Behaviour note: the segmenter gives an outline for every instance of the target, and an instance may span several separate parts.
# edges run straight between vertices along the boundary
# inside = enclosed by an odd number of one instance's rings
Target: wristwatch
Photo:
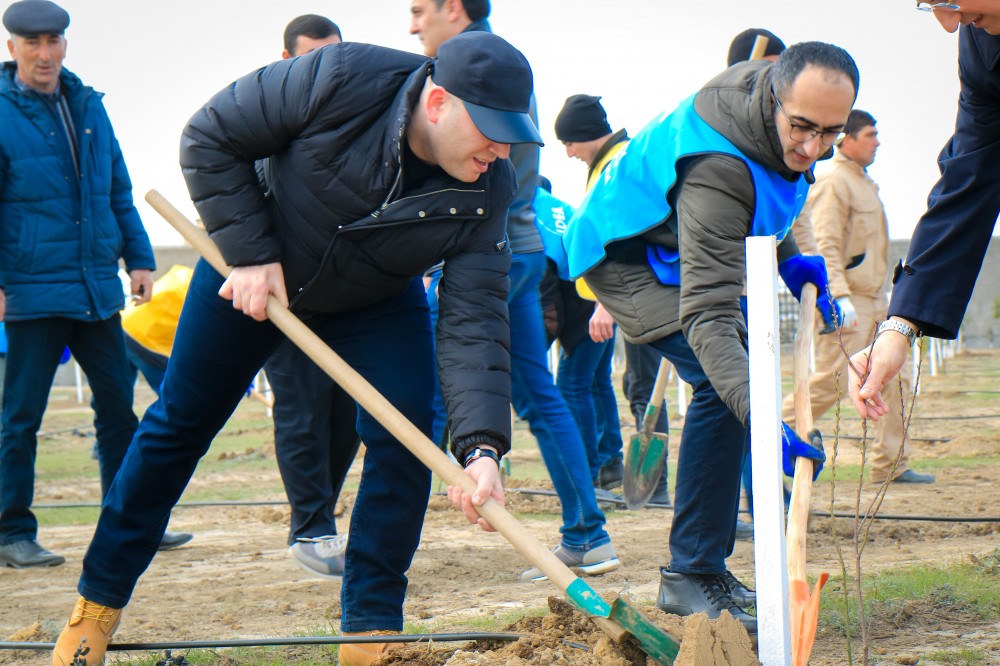
[[[905,336],[911,346],[920,335],[915,329],[904,323],[896,320],[889,319],[880,323],[877,329],[876,337],[886,331],[895,331]]]
[[[499,467],[500,461],[499,455],[491,449],[476,447],[470,453],[466,455],[463,466],[466,468],[474,461],[481,458],[491,458]]]

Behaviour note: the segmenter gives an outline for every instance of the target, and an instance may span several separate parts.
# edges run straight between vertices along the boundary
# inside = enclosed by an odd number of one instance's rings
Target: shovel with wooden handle
[[[811,595],[806,575],[806,547],[809,511],[814,465],[813,460],[800,456],[796,460],[786,531],[786,540],[790,614],[790,631],[793,666],[806,666],[815,639],[821,590],[829,576],[822,572]],[[793,393],[797,434],[805,441],[821,447],[822,441],[813,427],[812,412],[809,391],[809,359],[813,337],[817,291],[816,286],[807,282],[801,290],[799,317],[793,357]]]
[[[623,481],[624,498],[628,509],[633,510],[642,509],[654,493],[665,466],[668,438],[667,434],[653,431],[663,403],[670,365],[666,359],[661,359],[651,397],[646,409],[640,429],[630,440],[625,457]]]
[[[665,666],[672,664],[679,650],[679,643],[619,597],[610,606],[587,583],[577,576],[495,500],[488,498],[484,504],[476,509],[486,520],[564,592],[571,603],[587,615],[602,630],[618,643],[632,635],[648,655]],[[299,319],[270,294],[266,310],[268,319],[389,431],[412,453],[448,484],[460,486],[471,496],[476,490],[476,484],[459,465],[453,462],[358,373],[345,362]],[[231,272],[218,249],[205,232],[194,225],[156,191],[152,190],[144,198],[160,214],[224,277]]]

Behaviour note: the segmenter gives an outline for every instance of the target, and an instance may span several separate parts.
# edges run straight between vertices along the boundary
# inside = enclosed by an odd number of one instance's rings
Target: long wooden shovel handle
[[[813,427],[812,413],[809,390],[809,359],[813,339],[817,293],[815,285],[806,282],[801,291],[799,315],[793,355],[793,389],[796,430],[803,441],[809,442],[809,434]],[[808,519],[814,463],[811,459],[799,456],[796,460],[786,533],[787,567],[789,580],[806,581],[806,547]]]
[[[652,437],[659,414],[662,409],[671,363],[664,358],[661,357],[651,397],[644,415],[642,425],[642,432],[647,439]]]
[[[476,484],[459,465],[453,462],[383,396],[271,294],[266,309],[268,319],[334,380],[412,453],[448,484],[460,486],[471,496],[476,490]],[[523,525],[491,497],[475,510],[561,589],[565,592],[578,578],[568,567],[538,541]],[[161,215],[224,277],[231,272],[214,242],[154,189],[145,196],[147,202]],[[594,621],[615,640],[621,640],[625,632],[617,623],[602,617],[592,617]]]
[[[753,61],[762,59],[766,51],[769,41],[768,37],[761,35],[757,35],[755,38],[753,43],[749,60]]]

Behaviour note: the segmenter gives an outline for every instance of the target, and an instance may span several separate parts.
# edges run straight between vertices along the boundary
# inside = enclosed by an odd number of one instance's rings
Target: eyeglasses
[[[925,12],[932,12],[936,9],[942,9],[956,11],[960,11],[959,5],[947,2],[918,2],[916,8],[917,10]]]
[[[842,130],[832,130],[824,131],[808,126],[800,125],[793,123],[784,111],[779,100],[772,90],[772,96],[778,109],[790,125],[790,130],[789,137],[794,141],[801,143],[806,143],[810,141],[818,135],[820,135],[823,145],[828,146],[833,146],[846,135]]]

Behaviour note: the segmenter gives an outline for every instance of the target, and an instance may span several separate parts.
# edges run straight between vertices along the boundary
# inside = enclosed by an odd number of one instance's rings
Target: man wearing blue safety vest
[[[779,272],[796,297],[806,281],[818,285],[818,307],[829,324],[837,316],[826,289],[826,273],[822,258],[801,256],[788,231],[803,204],[816,160],[828,152],[842,130],[857,94],[859,76],[854,61],[842,48],[812,41],[788,48],[776,63],[750,62],[729,68],[672,111],[653,119],[607,169],[569,224],[564,240],[570,277],[583,277],[630,341],[653,345],[694,389],[681,440],[673,522],[670,534],[671,564],[662,568],[658,607],[681,616],[705,611],[712,618],[728,610],[753,633],[757,620],[733,601],[734,593],[749,603],[754,595],[727,570],[726,559],[733,551],[741,466],[747,449],[749,420],[749,375],[746,327],[739,303],[745,280],[745,238],[773,234],[779,241]],[[784,427],[785,472],[791,471],[796,454],[822,460],[822,452],[807,446]]]

